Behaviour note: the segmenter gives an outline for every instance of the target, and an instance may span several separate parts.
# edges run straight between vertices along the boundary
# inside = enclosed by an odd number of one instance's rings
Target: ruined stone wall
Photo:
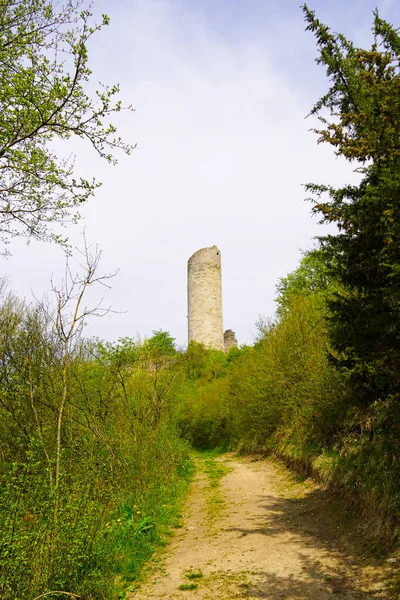
[[[224,332],[224,340],[225,352],[229,352],[230,349],[234,347],[238,348],[238,343],[234,331],[230,329],[229,329]]]
[[[188,262],[188,338],[189,342],[193,340],[212,348],[225,350],[223,331],[222,300],[221,265],[221,254],[217,247],[213,247],[200,249],[192,255]]]

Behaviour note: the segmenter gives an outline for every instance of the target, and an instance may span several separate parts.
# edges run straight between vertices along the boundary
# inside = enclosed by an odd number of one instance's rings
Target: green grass
[[[216,488],[220,486],[220,481],[226,474],[230,472],[230,468],[223,463],[219,462],[218,463],[211,459],[206,459],[204,462],[204,471],[207,476],[209,481],[212,488]]]
[[[223,462],[214,460],[224,455],[224,452],[219,449],[214,450],[196,451],[192,451],[191,456],[198,466],[206,475],[212,487],[215,488],[219,486],[221,480],[231,469]]]
[[[167,482],[163,486],[158,488],[144,500],[143,504],[134,505],[121,507],[118,523],[118,530],[115,537],[115,542],[119,550],[119,558],[115,566],[115,571],[122,580],[131,584],[140,579],[143,570],[153,556],[153,561],[157,558],[154,554],[168,544],[168,538],[173,534],[173,530],[180,526],[182,516],[181,511],[195,468],[191,459],[186,459],[183,466],[179,466],[176,476],[173,481]]]
[[[186,573],[185,576],[188,579],[193,580],[203,578],[204,574],[200,571],[196,572],[191,571],[191,572]]]
[[[229,473],[231,469],[224,460],[217,460],[221,455],[221,451],[197,451],[192,453],[193,458],[199,470],[204,473],[207,478],[209,485],[207,492],[207,496],[208,513],[211,527],[224,507],[224,500],[220,492],[220,484],[223,477]]]
[[[181,590],[193,590],[197,588],[198,586],[198,584],[196,583],[192,583],[188,584],[184,583],[185,584],[181,584],[178,589]]]

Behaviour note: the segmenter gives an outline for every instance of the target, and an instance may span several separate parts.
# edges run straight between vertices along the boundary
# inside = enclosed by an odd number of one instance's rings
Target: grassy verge
[[[220,512],[224,507],[224,501],[221,492],[220,484],[221,480],[231,469],[221,457],[223,453],[219,451],[197,451],[192,454],[199,470],[203,472],[207,479],[209,485],[206,494],[208,514],[211,527],[215,520],[219,516]]]
[[[181,511],[195,468],[191,457],[186,457],[177,470],[175,478],[161,487],[153,490],[136,504],[122,506],[114,525],[117,530],[115,537],[115,543],[118,549],[118,555],[115,570],[117,575],[116,586],[119,590],[118,598],[124,597],[124,591],[134,591],[138,586],[152,557],[167,544],[175,528],[180,526]]]

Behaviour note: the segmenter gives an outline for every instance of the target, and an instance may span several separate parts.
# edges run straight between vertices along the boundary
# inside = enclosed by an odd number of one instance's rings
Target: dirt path
[[[273,600],[323,600],[334,598],[341,600],[356,600],[399,599],[391,581],[397,559],[372,558],[362,546],[360,532],[351,522],[347,513],[335,504],[316,484],[309,480],[298,482],[284,467],[270,461],[253,461],[226,457],[215,460],[198,458],[199,472],[193,484],[184,515],[184,524],[144,585],[130,596],[130,600],[195,598],[219,600],[239,598],[263,598]]]

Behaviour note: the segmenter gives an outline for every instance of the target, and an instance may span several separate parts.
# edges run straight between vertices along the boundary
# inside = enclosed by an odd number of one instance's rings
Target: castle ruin
[[[227,351],[232,347],[237,345],[236,337],[232,330],[227,330],[224,335],[223,328],[222,293],[221,264],[221,253],[215,245],[207,248],[203,248],[194,253],[188,260],[188,341],[195,341],[211,348]]]
[[[232,347],[236,347],[239,345],[238,344],[234,331],[230,329],[229,329],[224,332],[224,343],[225,351],[228,352]]]

